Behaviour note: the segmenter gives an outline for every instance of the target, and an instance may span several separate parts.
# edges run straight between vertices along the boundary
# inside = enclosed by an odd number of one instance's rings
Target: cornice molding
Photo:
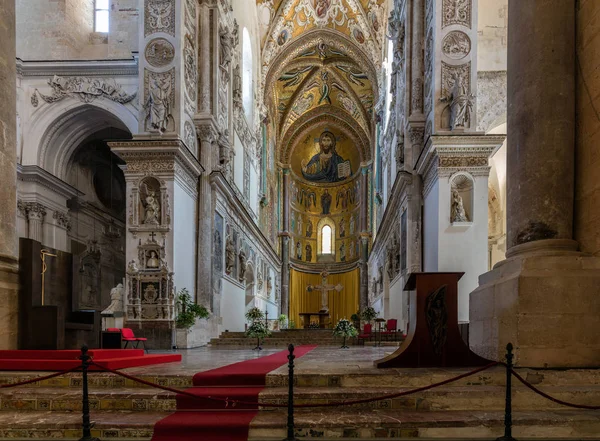
[[[324,271],[326,271],[331,274],[337,274],[349,272],[361,267],[362,262],[360,258],[351,262],[321,263],[310,263],[308,264],[290,260],[290,268],[301,272],[313,274],[319,274]]]
[[[30,182],[41,185],[60,195],[67,199],[83,195],[84,193],[78,190],[40,167],[36,165],[25,165],[17,164],[17,180],[25,182]]]
[[[113,77],[124,76],[137,77],[139,69],[137,56],[131,59],[123,60],[57,61],[25,61],[17,58],[17,76],[22,78],[27,77],[51,77],[55,75],[64,76],[104,76]]]

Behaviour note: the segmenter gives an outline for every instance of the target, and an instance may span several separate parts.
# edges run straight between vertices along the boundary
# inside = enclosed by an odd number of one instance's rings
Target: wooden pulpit
[[[472,367],[484,365],[491,362],[472,352],[460,335],[458,323],[458,282],[464,273],[439,273],[415,273],[411,274],[404,288],[405,291],[411,291],[409,305],[410,305],[409,330],[406,338],[400,347],[395,352],[384,358],[373,362],[377,368],[407,367]]]

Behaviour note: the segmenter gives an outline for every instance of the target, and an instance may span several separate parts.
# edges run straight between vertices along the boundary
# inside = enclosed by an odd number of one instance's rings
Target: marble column
[[[575,1],[558,2],[550,0],[509,0],[508,84],[507,222],[508,238],[507,258],[479,278],[479,288],[471,293],[470,316],[470,342],[474,351],[489,358],[502,359],[508,341],[514,344],[516,365],[536,367],[587,367],[600,365],[600,339],[596,336],[600,325],[600,258],[577,252],[578,244],[572,239],[574,192],[575,89]]]
[[[42,204],[35,202],[31,202],[25,204],[28,222],[28,237],[41,243],[44,245],[43,230],[43,225],[46,214],[46,208]]]
[[[359,304],[360,309],[365,309],[368,305],[368,287],[369,281],[368,270],[369,248],[369,241],[370,235],[368,221],[369,179],[371,167],[367,166],[362,168],[360,181],[361,187],[361,246],[360,251],[361,255],[360,266],[360,281]]]
[[[290,202],[289,198],[290,172],[289,168],[287,168],[282,171],[282,200],[283,204],[282,209],[283,217],[282,233],[280,234],[281,240],[281,255],[282,259],[281,282],[281,313],[289,316],[289,296],[290,268],[289,264],[290,256],[289,243],[290,239],[289,226],[289,210]]]
[[[0,5],[0,70],[0,100],[2,104],[0,108],[0,204],[1,208],[0,213],[0,349],[17,349],[18,307],[18,254],[16,216],[17,209],[16,186],[16,66],[15,29],[15,1],[2,1]]]

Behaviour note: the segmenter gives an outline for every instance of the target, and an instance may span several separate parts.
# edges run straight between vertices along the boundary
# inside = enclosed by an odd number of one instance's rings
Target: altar
[[[319,320],[319,329],[326,329],[326,321],[329,317],[329,312],[325,311],[319,312],[302,312],[298,314],[303,320],[303,328],[308,330],[311,322],[310,320],[312,316],[318,316]]]

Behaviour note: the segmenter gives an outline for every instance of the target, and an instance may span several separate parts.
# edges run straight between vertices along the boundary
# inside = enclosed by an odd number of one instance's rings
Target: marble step
[[[356,366],[340,364],[335,370],[328,368],[325,362],[320,366],[303,367],[303,360],[299,359],[296,364],[295,376],[297,385],[303,387],[341,387],[354,388],[367,387],[386,388],[418,387],[430,385],[452,378],[470,371],[466,368],[402,368],[380,369],[372,367],[362,368],[361,372],[357,372]],[[516,371],[532,384],[538,387],[549,386],[600,386],[600,369],[541,370],[521,368]],[[452,383],[453,386],[504,386],[506,379],[506,370],[502,367],[495,367]],[[287,387],[288,371],[287,366],[283,366],[268,374],[266,380],[267,387]],[[517,380],[513,378],[513,384],[517,385]]]
[[[504,412],[468,411],[417,412],[392,409],[361,409],[341,410],[340,408],[326,411],[298,412],[295,416],[295,433],[298,438],[326,440],[333,439],[345,439],[380,440],[390,438],[412,440],[416,438],[434,440],[451,438],[465,440],[485,439],[493,440],[504,434]],[[600,414],[596,411],[577,411],[514,412],[513,417],[513,436],[519,440],[527,439],[550,440],[597,440],[600,433]],[[249,436],[250,441],[282,440],[286,435],[287,413],[282,411],[259,412],[251,424]]]
[[[505,388],[501,386],[483,386],[479,387],[459,386],[444,386],[402,397],[352,405],[346,408],[372,409],[372,408],[430,412],[447,410],[468,411],[503,411],[505,407]],[[296,387],[294,391],[294,401],[295,405],[306,404],[330,404],[379,397],[409,390],[410,388],[318,388]],[[560,400],[577,404],[596,406],[600,404],[600,386],[565,386],[561,387],[544,387],[543,391]],[[544,398],[524,387],[514,387],[512,395],[513,409],[525,411],[544,410],[565,410],[570,409]],[[260,394],[260,401],[265,403],[282,404],[288,403],[288,388],[266,388]],[[299,408],[300,412],[317,412],[322,408]]]
[[[286,347],[291,343],[295,345],[309,344],[322,345],[341,346],[342,342],[342,339],[332,338],[323,338],[319,339],[311,338],[301,338],[279,339],[266,338],[264,341],[261,341],[261,346],[269,346]],[[257,339],[253,338],[242,338],[238,339],[227,339],[223,340],[217,339],[211,339],[210,344],[212,346],[256,346]]]
[[[81,388],[43,388],[27,389],[16,388],[1,390],[0,395],[0,413],[16,411],[25,412],[45,411],[62,412],[66,411],[81,412],[82,408],[82,393]],[[89,395],[90,410],[148,412],[174,411],[176,407],[175,394],[157,389],[145,388],[131,388],[101,389],[90,388]]]
[[[333,331],[330,329],[312,329],[310,330],[298,329],[295,330],[272,331],[272,338],[287,338],[291,336],[314,336],[319,337],[326,334],[331,335]],[[245,332],[224,332],[220,334],[219,338],[225,339],[228,338],[245,338]]]

